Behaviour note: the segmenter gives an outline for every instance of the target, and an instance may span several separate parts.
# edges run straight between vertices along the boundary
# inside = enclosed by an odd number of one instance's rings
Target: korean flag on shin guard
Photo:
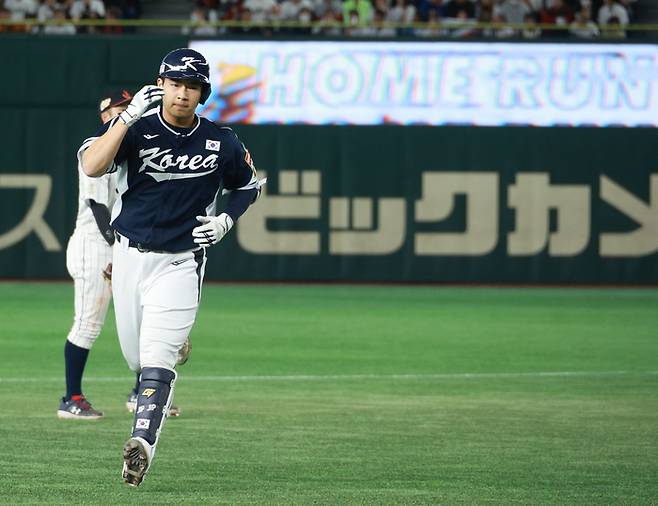
[[[174,385],[178,374],[173,370],[154,367],[146,367],[142,369],[141,374],[134,420],[133,425],[132,437],[141,437],[149,443],[152,449],[151,458],[152,458],[159,435],[169,409],[173,397]]]

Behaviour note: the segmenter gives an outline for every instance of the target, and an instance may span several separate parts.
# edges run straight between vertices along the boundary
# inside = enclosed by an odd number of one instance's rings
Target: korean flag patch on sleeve
[[[218,152],[220,148],[220,141],[216,140],[206,140],[206,144],[205,146],[206,150],[208,150]]]

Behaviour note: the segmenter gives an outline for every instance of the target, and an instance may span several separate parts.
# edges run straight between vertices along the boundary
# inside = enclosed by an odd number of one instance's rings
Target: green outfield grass
[[[123,486],[120,476],[122,443],[129,435],[131,420],[123,405],[133,380],[120,354],[112,314],[89,359],[85,393],[107,416],[98,422],[62,421],[54,416],[63,390],[63,343],[72,318],[72,285],[0,283],[0,455],[0,488],[4,504],[238,504],[269,505],[343,504],[550,505],[658,504],[658,291],[649,289],[544,289],[359,286],[206,285],[193,339],[192,359],[180,369],[176,398],[183,415],[166,423],[152,470],[138,490]]]

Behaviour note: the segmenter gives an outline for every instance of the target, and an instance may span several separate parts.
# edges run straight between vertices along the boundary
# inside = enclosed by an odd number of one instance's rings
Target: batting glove
[[[157,86],[152,85],[148,85],[143,87],[140,91],[135,94],[132,100],[124,111],[118,117],[129,127],[139,120],[146,110],[161,100],[164,93],[163,89]]]
[[[234,223],[231,217],[227,213],[222,213],[217,217],[207,216],[197,216],[196,219],[203,224],[193,229],[192,233],[195,243],[204,248],[217,243],[225,236],[232,227]]]

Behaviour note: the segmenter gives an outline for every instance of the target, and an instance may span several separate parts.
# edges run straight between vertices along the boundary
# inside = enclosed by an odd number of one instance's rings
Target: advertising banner
[[[204,54],[210,62],[213,95],[200,113],[220,123],[329,124],[376,125],[380,124],[465,125],[493,126],[512,125],[552,126],[655,126],[658,122],[658,45],[521,43],[393,42],[323,42],[223,41],[191,41],[190,46]]]

